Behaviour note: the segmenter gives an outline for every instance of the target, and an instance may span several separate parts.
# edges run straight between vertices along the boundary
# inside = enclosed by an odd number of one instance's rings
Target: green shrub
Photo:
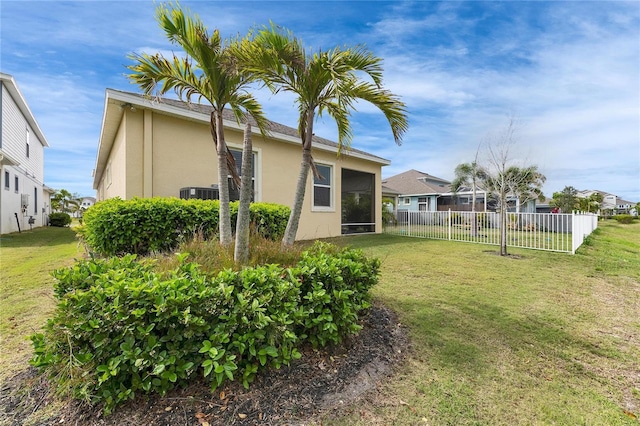
[[[380,263],[378,259],[368,259],[362,251],[350,249],[340,249],[329,244],[317,242],[311,249],[303,253],[302,258],[298,265],[298,272],[301,282],[302,305],[305,312],[304,321],[299,332],[315,346],[324,346],[329,343],[339,344],[343,335],[357,333],[361,328],[357,322],[359,311],[370,307],[370,297],[368,290],[377,283]]]
[[[145,254],[152,252],[167,252],[177,247],[179,243],[200,234],[205,240],[218,233],[219,200],[185,200],[174,198],[155,198],[124,200],[114,198],[97,203],[84,213],[84,228],[82,234],[89,248],[100,255]],[[268,203],[253,203],[251,207],[252,226],[255,231],[266,238],[273,239],[280,239],[284,233],[290,211],[289,207]],[[232,225],[236,222],[238,203],[230,203]]]
[[[71,217],[69,214],[61,212],[56,212],[49,215],[49,226],[64,227],[70,225],[72,221]]]
[[[186,262],[187,254],[177,255],[179,262],[175,269],[159,273],[152,261],[138,261],[134,255],[117,258],[83,260],[70,267],[56,270],[54,294],[58,301],[54,315],[47,323],[42,334],[33,335],[34,354],[31,364],[45,371],[60,393],[103,405],[106,412],[140,393],[164,393],[178,385],[185,385],[197,375],[208,377],[213,389],[228,380],[241,380],[247,388],[260,369],[269,365],[277,368],[301,356],[297,348],[307,340],[316,346],[339,341],[345,334],[359,331],[358,313],[369,306],[368,289],[377,282],[379,261],[367,259],[360,251],[338,248],[325,244],[317,244],[303,254],[297,266],[287,269],[273,264],[235,271],[226,269],[216,274],[207,274],[198,264]]]
[[[628,224],[632,223],[635,218],[631,215],[627,214],[619,214],[612,217],[619,223],[624,224]]]

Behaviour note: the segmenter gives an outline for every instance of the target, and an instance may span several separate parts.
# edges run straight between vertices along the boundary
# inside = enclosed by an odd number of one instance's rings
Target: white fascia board
[[[0,72],[0,79],[6,86],[8,91],[18,106],[23,115],[44,147],[49,147],[49,144],[28,105],[17,85],[13,76]]]

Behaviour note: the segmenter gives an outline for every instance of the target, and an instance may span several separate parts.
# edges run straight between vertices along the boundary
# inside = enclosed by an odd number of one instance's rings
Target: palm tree
[[[68,190],[64,189],[60,189],[54,193],[54,194],[51,198],[52,210],[59,211],[65,213],[74,213],[80,209],[81,200],[78,194],[71,194]]]
[[[455,194],[464,186],[471,186],[472,190],[472,212],[475,212],[476,202],[476,193],[480,182],[486,180],[486,172],[482,166],[478,162],[479,146],[473,162],[469,163],[462,163],[457,166],[455,170],[455,177],[451,184],[451,191]],[[485,202],[486,200],[486,193],[485,195]]]
[[[234,54],[244,69],[251,73],[274,92],[284,91],[294,93],[299,114],[298,129],[302,144],[302,159],[291,213],[283,240],[283,246],[293,245],[299,224],[309,171],[313,170],[315,177],[320,177],[315,168],[312,155],[313,128],[315,118],[326,112],[336,121],[338,130],[338,154],[350,144],[353,135],[349,120],[357,100],[365,100],[379,108],[385,115],[391,127],[395,142],[399,145],[408,127],[405,104],[389,91],[382,88],[382,60],[361,46],[349,48],[334,48],[330,50],[307,53],[301,41],[290,32],[272,24],[258,29]],[[361,76],[368,76],[370,81],[361,80]]]
[[[145,95],[162,95],[173,89],[182,100],[190,102],[193,96],[199,101],[204,98],[213,107],[210,116],[210,127],[213,140],[216,146],[218,165],[218,180],[220,200],[220,215],[219,219],[220,243],[224,246],[231,246],[232,238],[229,204],[229,188],[228,177],[230,173],[239,184],[234,160],[226,144],[223,127],[223,111],[228,105],[239,123],[245,120],[245,112],[254,119],[261,131],[266,132],[267,121],[260,105],[252,95],[244,91],[250,81],[249,77],[233,66],[234,62],[229,53],[229,43],[222,40],[217,29],[209,36],[207,29],[197,16],[189,17],[178,4],[174,6],[159,5],[156,10],[156,19],[170,41],[180,46],[186,54],[185,58],[174,55],[169,60],[161,54],[132,54],[131,56],[137,63],[128,67],[134,72],[128,77],[141,87]]]
[[[455,177],[451,185],[451,191],[455,194],[464,186],[472,186],[472,206],[471,210],[473,223],[471,227],[471,235],[476,236],[478,232],[478,225],[476,212],[476,194],[479,182],[480,182],[486,179],[486,171],[478,164],[477,159],[478,153],[476,153],[476,159],[470,163],[462,163],[457,166],[455,170]],[[485,193],[485,208],[486,206],[486,191]]]
[[[516,212],[519,213],[520,206],[527,203],[528,201],[535,200],[543,201],[545,198],[542,191],[542,186],[546,180],[545,176],[538,172],[537,166],[530,166],[521,168],[513,166],[509,168],[505,172],[507,176],[506,182],[508,182],[509,187],[509,191],[512,195],[516,196],[519,201]]]
[[[250,207],[252,183],[252,160],[253,154],[252,149],[251,126],[248,120],[245,124],[243,146],[241,173],[240,197],[237,217],[236,234],[236,242],[234,250],[234,260],[238,263],[244,265],[248,263],[249,259],[250,214]]]

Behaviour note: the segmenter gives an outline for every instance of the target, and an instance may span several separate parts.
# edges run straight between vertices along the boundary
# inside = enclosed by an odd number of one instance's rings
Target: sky
[[[218,28],[223,37],[243,36],[252,28],[273,22],[292,30],[310,50],[362,44],[383,60],[385,87],[400,97],[407,105],[409,128],[400,147],[396,145],[384,116],[372,105],[361,103],[351,117],[354,133],[352,146],[392,161],[382,170],[385,178],[412,168],[450,181],[458,164],[473,161],[477,153],[480,164],[487,162],[488,147],[500,145],[500,133],[513,118],[518,125],[510,158],[514,166],[536,165],[546,177],[544,192],[547,197],[567,186],[609,192],[629,201],[640,202],[640,2],[582,1],[437,2],[433,1],[181,1],[181,5],[196,13],[210,30]],[[92,173],[95,163],[107,88],[141,93],[127,78],[130,53],[181,52],[168,41],[155,20],[154,1],[0,1],[0,70],[13,76],[50,145],[45,152],[45,185],[85,196],[94,196]],[[297,111],[292,97],[263,90],[256,93],[269,119],[297,128]],[[327,115],[317,121],[314,134],[337,141],[336,124]]]

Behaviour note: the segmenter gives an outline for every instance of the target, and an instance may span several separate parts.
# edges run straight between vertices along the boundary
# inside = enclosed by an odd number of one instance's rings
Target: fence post
[[[573,210],[571,215],[572,237],[572,249],[571,253],[574,254],[577,248],[578,242],[578,235],[579,229],[578,231],[579,226],[577,223],[577,219],[575,210]]]
[[[448,212],[448,239],[450,242],[451,238],[451,210],[449,207]]]

